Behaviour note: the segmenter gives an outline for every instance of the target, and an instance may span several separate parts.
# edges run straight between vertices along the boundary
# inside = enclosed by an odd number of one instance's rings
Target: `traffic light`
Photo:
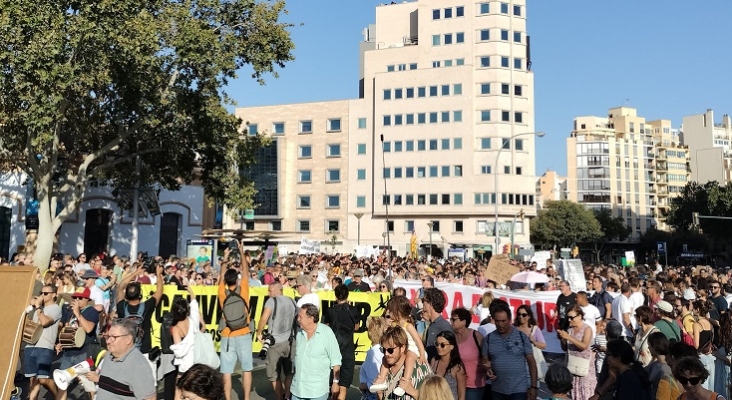
[[[575,258],[577,258],[579,254],[579,250],[578,246],[574,246],[572,250],[572,256]]]
[[[699,226],[699,213],[697,212],[693,212],[692,215],[692,225],[695,226]]]
[[[509,252],[509,246],[508,244],[504,244],[503,247],[503,254],[508,254]]]

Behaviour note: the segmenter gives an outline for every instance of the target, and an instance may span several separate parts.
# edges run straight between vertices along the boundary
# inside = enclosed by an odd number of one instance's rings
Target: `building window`
[[[367,127],[367,119],[365,118],[359,118],[358,121],[358,129],[366,129]]]
[[[515,150],[523,151],[524,150],[523,145],[524,140],[522,139],[515,139]]]
[[[339,118],[336,118],[327,120],[328,127],[327,131],[330,132],[337,132],[341,131],[341,119]]]
[[[357,145],[357,154],[360,155],[365,155],[366,153],[366,145],[365,143],[361,143]]]
[[[424,167],[417,167],[417,177],[420,178],[425,178],[426,176],[426,168]]]
[[[431,221],[433,225],[431,231],[434,232],[440,232],[440,221],[436,220],[432,220],[434,221]]]
[[[523,66],[523,62],[521,58],[514,58],[514,69],[518,69],[519,70],[523,69],[522,64]]]
[[[390,197],[389,195],[382,195],[382,205],[389,205],[391,204]]]
[[[403,97],[403,90],[401,89],[394,89],[394,99],[402,99]]]
[[[454,168],[454,176],[458,177],[462,177],[463,175],[463,170],[462,165],[455,165]]]
[[[358,169],[357,172],[357,180],[365,180],[366,178],[366,170],[364,169]]]
[[[510,122],[510,112],[508,111],[502,111],[502,121],[505,122]]]
[[[402,178],[402,168],[400,167],[395,167],[394,170],[394,178],[397,179]]]
[[[438,113],[436,112],[431,112],[429,115],[429,122],[432,123],[437,123],[438,121]]]
[[[522,41],[522,37],[521,32],[514,32],[513,37],[513,41],[517,43],[521,43]]]
[[[298,231],[301,232],[309,232],[310,230],[310,221],[308,220],[298,220]]]
[[[453,195],[453,204],[456,205],[462,205],[463,203],[463,196],[461,193],[457,193]]]
[[[390,126],[391,124],[391,116],[389,115],[384,115],[383,118],[383,125],[386,126]]]
[[[405,170],[405,177],[408,178],[414,178],[414,167],[406,167]]]
[[[395,141],[394,144],[394,152],[402,152],[403,150],[403,142],[401,141]]]
[[[456,43],[461,44],[459,43],[464,43],[465,39],[464,34],[463,32],[459,32],[457,33],[456,34]]]
[[[406,97],[407,99],[414,98],[414,88],[407,88],[406,91]]]
[[[521,16],[521,6],[515,5],[513,8],[513,15],[516,16]]]
[[[456,18],[457,17],[464,17],[464,7],[462,6],[457,6],[455,9]]]
[[[438,96],[438,86],[430,86],[429,89],[429,95],[430,97],[434,97]]]
[[[501,3],[500,8],[500,12],[503,14],[508,14],[508,10],[509,6],[507,3]]]
[[[511,168],[510,166],[504,166],[504,174],[510,174]],[[504,203],[505,205],[505,202]]]
[[[481,149],[485,150],[491,148],[491,139],[489,138],[481,138],[480,141]]]
[[[486,41],[490,40],[490,30],[488,29],[484,29],[479,31],[479,37],[481,41]]]
[[[417,197],[417,205],[425,205],[426,203],[426,196],[423,194],[418,194]]]
[[[329,182],[339,182],[340,180],[340,169],[328,169],[326,172],[326,181]]]
[[[462,93],[462,84],[454,84],[453,87],[453,95],[461,95]]]
[[[401,71],[405,71],[407,69],[407,65],[405,64],[399,64],[398,66],[398,70]]]
[[[433,9],[432,12],[432,16],[433,20],[438,20],[440,19],[441,11],[440,9]]]
[[[414,114],[406,114],[406,124],[409,125],[413,125],[414,123]]]
[[[341,148],[340,144],[331,144],[327,145],[327,156],[330,157],[340,157],[341,155]]]
[[[418,140],[417,143],[417,150],[420,151],[425,151],[426,149],[426,141],[424,140]]]
[[[356,201],[356,207],[359,208],[365,208],[366,206],[366,197],[364,196],[357,196]]]
[[[514,88],[514,95],[517,96],[522,96],[522,86],[520,85],[515,85]]]
[[[480,121],[483,122],[489,122],[490,120],[490,110],[481,110],[480,113]]]
[[[438,150],[438,142],[436,139],[433,139],[429,140],[429,150]]]
[[[311,158],[312,156],[312,146],[308,145],[304,145],[299,147],[299,158]]]
[[[256,124],[251,124],[247,125],[247,134],[250,136],[256,136],[258,133],[258,125]]]
[[[441,139],[441,150],[449,150],[450,148],[450,139]]]
[[[452,18],[452,9],[450,8],[445,8],[444,11],[444,17],[445,19]]]
[[[510,149],[510,140],[506,138],[503,138],[502,141],[502,148],[505,149]]]
[[[409,66],[409,70],[416,70],[418,65],[416,64],[418,63],[410,63]]]
[[[418,92],[417,96],[420,98],[422,98],[426,97],[426,88],[424,87],[418,87]]]
[[[391,176],[391,169],[389,168],[383,168],[383,178],[385,179],[389,179]]]
[[[444,39],[443,37],[444,43],[445,45],[452,44],[453,42],[453,35],[451,34],[444,34]]]
[[[445,123],[446,122],[450,122],[450,112],[448,111],[445,111],[441,112],[441,122]]]
[[[414,205],[414,195],[410,194],[407,194],[405,200],[405,204],[408,205]]]
[[[312,133],[312,121],[308,120],[304,120],[306,121],[300,121],[300,128],[299,133],[303,134],[307,134]]]
[[[490,94],[490,83],[482,83],[480,86],[480,94],[485,95]]]
[[[326,226],[326,231],[327,233],[334,232],[339,232],[339,221],[337,220],[326,220],[325,224]]]
[[[269,225],[270,225],[270,230],[273,231],[281,231],[282,229],[282,221],[271,221]]]
[[[441,42],[441,35],[433,35],[432,38],[432,45],[435,46],[439,46]]]
[[[505,94],[506,95],[510,94],[510,86],[507,84],[501,84],[501,94]]]
[[[430,166],[429,169],[429,176],[432,177],[438,177],[438,167],[436,166]]]
[[[481,166],[481,174],[491,174],[491,166],[489,165],[483,165],[485,166]]]
[[[444,205],[449,205],[451,196],[450,194],[442,194],[441,197],[441,204]]]
[[[489,3],[480,3],[479,6],[479,10],[480,14],[488,14],[489,12]]]
[[[407,152],[413,152],[414,150],[414,141],[410,141],[405,141],[405,147]]]
[[[449,177],[450,175],[450,166],[442,166],[441,169],[441,176],[444,177]]]
[[[464,59],[462,58],[460,58],[455,60],[455,65],[460,66],[464,65]]]
[[[328,195],[326,201],[326,207],[329,208],[339,208],[340,206],[340,199],[339,195]]]
[[[442,96],[449,96],[450,94],[450,85],[441,85],[440,91]]]
[[[285,124],[282,122],[275,122],[277,123],[273,123],[273,127],[272,129],[274,134],[280,135],[285,133],[284,128],[285,130]]]
[[[438,195],[436,194],[430,194],[429,197],[429,204],[432,205],[437,205],[438,203]]]
[[[311,183],[312,179],[311,174],[311,170],[302,170],[298,171],[298,182],[301,183]]]
[[[462,122],[462,111],[454,111],[453,114],[453,122]]]
[[[501,57],[501,67],[505,68],[509,68],[509,58],[507,57]]]
[[[387,72],[394,72],[395,70],[395,66],[393,65],[387,65]]]
[[[464,229],[463,221],[461,220],[455,220],[453,224],[453,227],[454,233],[462,233],[464,232],[463,228]]]
[[[297,199],[298,199],[298,203],[297,204],[298,208],[310,208],[311,204],[311,200],[310,196],[298,196]]]
[[[479,62],[480,67],[485,68],[489,67],[490,65],[490,57],[488,56],[481,56]]]
[[[453,149],[458,150],[462,149],[462,138],[454,138],[453,141]]]
[[[519,112],[515,112],[514,115],[514,121],[517,123],[523,123],[523,113]]]
[[[406,220],[405,223],[404,228],[404,232],[411,232],[415,230],[414,220]]]
[[[383,94],[383,99],[386,100],[391,100],[391,89],[384,89]]]
[[[504,41],[508,41],[508,38],[509,34],[508,30],[501,30],[501,40]]]
[[[522,167],[516,167],[516,175],[522,175]]]

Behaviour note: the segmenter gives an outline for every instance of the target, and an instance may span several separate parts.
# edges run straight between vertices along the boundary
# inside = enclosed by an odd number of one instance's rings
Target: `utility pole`
[[[137,260],[139,228],[139,219],[140,203],[139,205],[140,190],[141,160],[139,154],[139,143],[136,150],[138,153],[136,157],[135,171],[136,181],[133,193],[133,214],[131,238],[130,249],[130,255],[129,253],[130,260]]]

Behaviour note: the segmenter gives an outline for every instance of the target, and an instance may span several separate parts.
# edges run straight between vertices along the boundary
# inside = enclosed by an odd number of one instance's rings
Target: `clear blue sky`
[[[536,128],[548,134],[537,142],[537,176],[550,169],[566,174],[566,138],[570,133],[574,117],[584,115],[604,116],[609,108],[624,105],[635,107],[640,115],[649,119],[670,119],[675,127],[680,127],[683,116],[704,112],[708,108],[714,109],[718,121],[724,113],[732,113],[732,50],[729,45],[732,34],[732,0],[687,1],[673,0],[609,1],[587,0],[528,0],[528,29],[531,39],[535,90]],[[259,86],[245,70],[227,89],[240,106],[248,106],[355,98],[358,94],[358,42],[362,40],[361,30],[375,20],[375,6],[384,1],[362,0],[289,0],[288,13],[284,20],[305,25],[292,28],[296,59],[279,72],[280,78],[265,77],[267,85]]]

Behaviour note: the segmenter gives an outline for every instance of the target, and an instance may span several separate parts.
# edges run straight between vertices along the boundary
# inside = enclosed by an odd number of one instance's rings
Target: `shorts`
[[[292,360],[291,347],[289,341],[278,343],[269,347],[265,363],[266,367],[266,375],[270,382],[274,382],[280,379],[281,375],[292,376]]]
[[[24,351],[23,370],[25,377],[36,377],[42,379],[46,379],[51,377],[52,365],[55,353],[54,350],[50,349],[35,347],[26,347]]]
[[[84,361],[88,358],[86,353],[82,353],[71,356],[69,356],[64,353],[60,359],[60,369],[66,369],[71,367]]]
[[[233,373],[235,369],[237,358],[239,361],[243,372],[249,372],[253,370],[252,338],[251,333],[233,337],[221,337],[220,348],[220,372],[223,374],[229,374]]]

